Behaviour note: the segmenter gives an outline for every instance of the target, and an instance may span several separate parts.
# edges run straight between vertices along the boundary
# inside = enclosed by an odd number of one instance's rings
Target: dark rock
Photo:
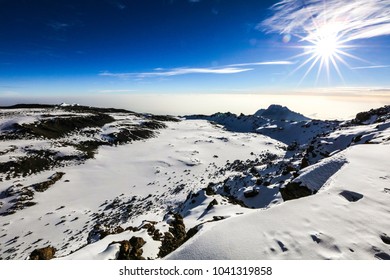
[[[264,180],[263,185],[267,187],[267,186],[271,185],[271,182],[269,181],[265,181]]]
[[[169,254],[170,253],[175,250],[185,242],[187,234],[185,228],[185,227],[182,216],[179,214],[174,214],[174,219],[171,223],[170,225],[169,232],[165,232],[164,235],[158,256],[162,258]]]
[[[56,250],[55,248],[51,246],[47,246],[47,247],[39,249],[35,249],[30,255],[30,260],[49,260],[53,258],[55,258],[54,257]]]
[[[82,141],[78,143],[75,147],[75,148],[84,154],[84,159],[89,159],[94,158],[94,156],[96,153],[99,147],[104,145],[108,145],[108,143],[106,142],[101,141],[97,140],[89,140],[85,141]]]
[[[259,194],[259,190],[258,190],[254,188],[250,188],[246,190],[245,189],[244,194],[243,192],[245,198],[251,198],[257,196]]]
[[[218,203],[216,199],[213,199],[209,204],[206,209],[208,211],[212,209],[215,205],[218,205]]]
[[[114,228],[107,227],[100,224],[96,224],[92,230],[88,235],[87,241],[89,245],[90,244],[102,239],[109,235],[122,233],[124,230],[122,227],[118,226]]]
[[[353,143],[357,143],[357,142],[361,141],[362,137],[364,136],[362,135],[359,135],[355,136],[352,140]]]
[[[214,183],[210,182],[207,187],[206,189],[205,187],[206,195],[211,196],[216,194],[214,188],[212,188],[216,185]]]
[[[287,175],[291,173],[291,172],[295,172],[297,170],[293,167],[295,166],[289,165],[288,165],[283,169],[282,174],[283,175]]]
[[[150,119],[158,121],[171,122],[180,122],[180,119],[177,118],[172,116],[158,115],[153,115],[149,116]]]
[[[51,176],[48,181],[46,181],[32,185],[31,187],[32,187],[38,192],[42,192],[46,191],[49,187],[53,185],[62,178],[65,173],[61,172],[57,172]]]
[[[258,186],[263,184],[263,180],[261,178],[257,178],[255,184],[258,185]]]
[[[380,235],[381,240],[385,243],[385,244],[390,245],[390,237],[388,236],[384,233]]]
[[[95,115],[86,116],[68,117],[59,117],[52,119],[44,120],[37,123],[29,124],[23,124],[22,126],[27,133],[33,135],[37,137],[42,137],[52,139],[56,139],[64,136],[69,133],[83,128],[90,127],[101,127],[106,124],[115,121],[114,117],[104,114],[97,114]]]
[[[286,201],[300,198],[308,196],[314,194],[314,192],[310,189],[299,182],[290,182],[284,187],[279,189],[280,192],[284,201]]]
[[[120,249],[117,258],[119,260],[142,260],[146,259],[141,255],[143,254],[143,250],[141,249],[146,242],[143,238],[133,236],[129,241],[125,240],[121,241],[120,244]]]
[[[287,151],[294,151],[298,149],[299,148],[299,144],[295,141],[294,141],[287,146]]]
[[[131,248],[139,249],[147,242],[142,239],[144,238],[138,237],[133,236],[129,241],[131,246],[133,247]]]
[[[159,229],[156,229],[153,233],[152,239],[156,241],[160,241],[163,235],[162,232],[161,234]]]
[[[250,173],[251,174],[256,177],[259,175],[255,167],[253,166],[252,166],[249,171]]]
[[[168,127],[165,124],[158,121],[146,121],[141,124],[142,127],[145,127],[151,129],[163,129]]]
[[[302,169],[308,167],[310,165],[309,162],[308,158],[306,156],[302,158],[300,169]]]
[[[184,242],[188,240],[194,236],[199,232],[199,228],[200,226],[198,225],[196,226],[195,226],[189,230],[187,231],[185,240],[184,241]]]
[[[354,120],[352,120],[352,123],[355,124],[362,124],[368,121],[373,117],[375,116],[377,117],[377,121],[376,119],[375,122],[388,119],[390,114],[390,106],[388,105],[385,106],[380,108],[370,110],[370,111],[365,112],[361,112],[357,114]]]

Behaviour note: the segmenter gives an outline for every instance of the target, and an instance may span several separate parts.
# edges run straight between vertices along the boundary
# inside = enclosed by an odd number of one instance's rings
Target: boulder
[[[30,255],[30,260],[49,260],[53,258],[55,258],[54,257],[56,250],[55,248],[51,246],[46,246],[48,247],[37,249],[35,249]]]
[[[303,185],[299,182],[290,182],[284,187],[279,190],[281,194],[284,201],[290,200],[297,199],[311,195],[315,193],[310,189],[306,186]]]
[[[249,188],[245,190],[244,193],[243,192],[245,198],[251,198],[257,196],[259,194],[259,190],[255,188]]]
[[[120,242],[120,248],[119,253],[117,257],[118,260],[142,260],[146,259],[141,255],[143,254],[143,250],[141,249],[146,242],[143,238],[134,236],[129,240],[124,240]]]

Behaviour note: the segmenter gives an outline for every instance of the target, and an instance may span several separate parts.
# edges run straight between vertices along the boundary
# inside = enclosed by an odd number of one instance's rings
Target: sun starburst
[[[263,21],[259,27],[265,27],[268,32],[277,32],[283,36],[283,43],[291,42],[293,37],[298,38],[299,42],[298,48],[303,51],[291,58],[299,65],[289,74],[291,75],[300,70],[306,69],[299,83],[300,85],[312,71],[317,70],[316,85],[323,76],[328,77],[328,84],[333,76],[338,76],[341,81],[345,83],[342,73],[343,68],[358,69],[349,65],[353,60],[357,60],[369,67],[375,67],[373,62],[361,59],[351,53],[362,45],[350,45],[354,41],[381,36],[390,35],[390,16],[389,12],[390,6],[389,0],[370,0],[368,5],[366,0],[343,1],[335,0],[282,0],[271,7],[275,14]]]
[[[357,59],[358,58],[350,54],[345,50],[351,46],[343,44],[343,39],[340,26],[340,23],[334,22],[326,22],[320,25],[318,24],[313,24],[314,28],[311,30],[307,30],[306,36],[295,35],[301,40],[303,52],[295,57],[308,57],[292,72],[294,73],[305,66],[310,65],[300,81],[300,84],[317,65],[317,71],[316,82],[317,84],[321,73],[325,72],[329,82],[331,75],[331,69],[335,70],[342,81],[345,81],[341,72],[339,64],[343,64],[350,68],[349,66],[343,57],[349,57]]]

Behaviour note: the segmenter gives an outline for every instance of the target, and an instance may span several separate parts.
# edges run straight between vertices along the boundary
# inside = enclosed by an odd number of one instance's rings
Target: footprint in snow
[[[318,244],[322,241],[321,238],[318,237],[318,234],[313,234],[311,235],[310,235],[313,241],[317,243]]]
[[[288,250],[288,249],[284,244],[284,243],[278,240],[276,240],[277,243],[282,251],[283,252],[289,251]]]
[[[381,252],[377,253],[374,255],[377,259],[384,260],[390,260],[390,255],[384,252]]]

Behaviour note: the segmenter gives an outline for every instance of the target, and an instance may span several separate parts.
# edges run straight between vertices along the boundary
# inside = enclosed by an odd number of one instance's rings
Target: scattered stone
[[[259,186],[263,184],[263,180],[261,178],[257,178],[255,184]]]
[[[245,190],[244,193],[243,192],[245,198],[251,198],[257,196],[259,194],[259,190],[255,188],[249,188]]]
[[[164,235],[158,256],[162,258],[169,254],[170,253],[175,250],[185,242],[187,234],[185,228],[185,227],[182,216],[179,214],[174,214],[174,219],[170,224],[169,232],[165,232]]]
[[[144,259],[146,258],[142,257],[143,251],[142,249],[141,249],[146,242],[143,238],[134,236],[129,240],[124,240],[120,242],[120,248],[119,253],[117,259],[120,260],[146,260]]]
[[[118,226],[114,228],[111,228],[100,224],[96,224],[92,230],[88,235],[87,241],[89,245],[90,244],[96,242],[104,238],[109,235],[122,233],[124,230],[122,227]]]
[[[384,233],[380,235],[381,240],[385,243],[385,244],[390,245],[390,237],[386,234]]]
[[[31,185],[31,187],[35,189],[38,192],[43,192],[53,185],[62,178],[65,174],[66,173],[61,172],[57,172],[51,176],[48,181],[46,181],[39,183]]]
[[[213,199],[209,204],[206,209],[208,211],[212,209],[215,205],[218,205],[218,203],[216,199]]]
[[[51,246],[46,246],[48,247],[37,249],[35,249],[30,255],[30,260],[49,260],[54,258],[56,250],[55,248]]]
[[[205,187],[206,195],[211,196],[216,194],[214,188],[215,184],[211,182],[210,182],[206,188]]]

